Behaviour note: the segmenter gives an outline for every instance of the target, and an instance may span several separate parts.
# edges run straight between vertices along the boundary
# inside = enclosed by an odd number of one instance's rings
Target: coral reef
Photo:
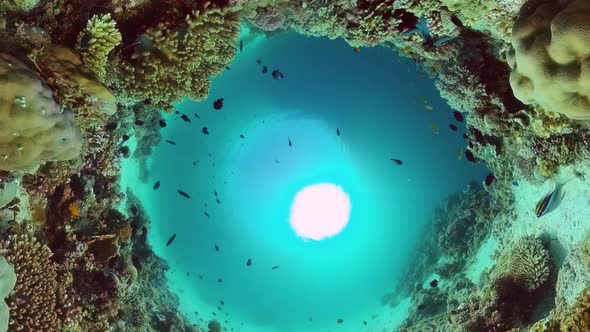
[[[116,24],[109,13],[104,15],[96,15],[89,20],[87,26],[81,33],[79,37],[78,48],[85,66],[97,75],[103,81],[106,74],[105,68],[108,58],[108,56],[112,49],[121,43],[122,37],[116,28]]]
[[[0,76],[3,82],[3,87],[0,93],[0,114],[3,124],[0,135],[2,139],[0,145],[0,169],[11,171],[33,171],[42,163],[52,160],[66,160],[74,158],[80,153],[82,142],[80,135],[73,123],[73,118],[69,112],[62,112],[62,108],[53,100],[51,90],[42,84],[37,74],[19,60],[7,54],[0,54]]]
[[[5,0],[0,5],[0,14],[7,12],[26,12],[34,8],[39,2],[39,0]]]

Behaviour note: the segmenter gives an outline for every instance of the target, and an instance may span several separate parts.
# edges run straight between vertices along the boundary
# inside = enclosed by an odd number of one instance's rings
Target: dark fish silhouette
[[[256,59],[256,63],[259,65],[260,65],[262,64],[262,60],[258,59],[257,61]]]
[[[160,119],[159,122],[160,127],[163,128],[167,126],[167,124],[165,120],[164,119]]]
[[[253,259],[249,258],[246,263],[246,266],[251,266],[252,264],[252,260]]]
[[[110,122],[112,123],[108,123],[105,127],[105,130],[111,132],[109,131],[114,131],[118,126],[119,125],[115,122]]]
[[[288,137],[288,141],[289,147],[292,147],[292,140],[291,142],[290,137]]]
[[[174,233],[168,240],[166,244],[166,246],[167,246],[171,245],[173,241],[174,241],[176,237],[176,233]]]
[[[156,190],[160,187],[160,181],[156,181],[154,185],[153,184],[153,189]]]
[[[452,131],[457,131],[458,129],[456,125],[452,124],[450,124],[449,127]]]
[[[469,139],[469,136],[467,134],[463,134],[462,137],[465,139]]]
[[[243,134],[242,135],[241,133],[240,138],[244,139],[242,138],[245,138]]]
[[[166,140],[166,142],[172,145],[176,145],[176,142],[170,140]]]
[[[279,268],[279,266],[274,266],[270,269],[275,270]]]
[[[340,136],[340,131],[338,127],[336,130],[337,137],[338,136]]]
[[[219,110],[223,107],[223,103],[224,99],[223,98],[219,98],[215,100],[213,104],[215,110]]]
[[[275,160],[276,164],[279,164],[279,162],[276,158]]]
[[[284,74],[278,70],[274,70],[272,73],[272,77],[276,80],[278,80],[284,78]]]
[[[472,163],[476,163],[477,161],[475,157],[471,151],[469,150],[465,150],[465,155],[467,160]]]
[[[218,199],[216,199],[217,204],[220,204],[220,200]]]
[[[433,279],[429,284],[432,288],[434,288],[438,286],[438,281],[437,279]]]
[[[130,138],[129,135],[125,134],[122,136],[122,141],[124,142],[126,141]]]
[[[454,111],[453,114],[455,119],[459,122],[463,122],[464,120],[464,119],[463,115],[459,112],[458,111]]]
[[[208,218],[211,216],[206,212],[204,212],[204,215]]]
[[[184,197],[188,199],[190,199],[190,195],[185,192],[181,190],[177,190],[178,194],[179,194]]]
[[[200,116],[196,113],[194,113],[194,116],[199,119],[200,119]]]
[[[193,166],[197,166],[199,162],[200,161],[193,161],[192,165],[193,163]]]
[[[223,300],[220,300],[220,304],[223,305],[225,304]]]
[[[224,280],[222,278],[218,278],[217,281],[219,283],[220,283]]]
[[[207,127],[203,127],[202,129],[202,133],[206,135],[209,135],[209,132]]]
[[[240,42],[239,47],[241,53],[243,49],[243,40],[240,40]]]
[[[342,324],[343,323],[343,319],[339,318],[337,321],[338,324]]]
[[[366,327],[367,326],[367,322],[365,321],[363,321],[363,323]]]
[[[146,105],[151,105],[152,103],[151,99],[147,98],[143,100],[143,104]]]
[[[268,67],[267,66],[263,66],[262,71],[261,70],[262,74],[266,74],[268,71]]]
[[[216,198],[218,195],[219,194],[215,191],[217,190],[214,190],[214,194]]]
[[[403,161],[398,159],[391,158],[389,159],[397,165],[403,165]]]
[[[220,249],[218,245],[216,243],[215,246],[214,245],[216,251],[219,251]]]
[[[190,124],[191,121],[186,114],[182,114],[181,118],[186,122],[189,122]]]
[[[485,182],[486,186],[490,186],[493,182],[495,178],[495,176],[491,173],[489,173],[485,178]]]
[[[228,66],[224,67],[228,70],[230,70],[232,69]]]
[[[140,120],[136,120],[135,123],[137,126],[142,126],[144,125],[144,121]]]

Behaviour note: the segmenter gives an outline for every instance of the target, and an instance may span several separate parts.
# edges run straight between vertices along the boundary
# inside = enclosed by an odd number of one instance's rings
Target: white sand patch
[[[498,240],[491,235],[483,244],[479,249],[475,257],[474,261],[467,269],[467,276],[474,284],[479,285],[481,280],[482,273],[486,270],[492,267],[495,263],[493,256],[495,252],[498,247]]]

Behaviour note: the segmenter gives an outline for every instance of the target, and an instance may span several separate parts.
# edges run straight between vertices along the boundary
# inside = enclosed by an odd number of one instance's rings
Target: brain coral
[[[10,330],[19,331],[60,331],[61,322],[58,317],[56,310],[56,297],[58,285],[57,280],[56,264],[51,261],[52,253],[47,246],[42,245],[33,238],[26,235],[11,235],[8,239],[0,241],[0,255],[5,256],[14,267],[17,278],[15,288],[7,299],[10,309]]]
[[[73,124],[71,114],[63,110],[52,98],[52,92],[41,83],[37,74],[17,59],[5,54],[0,54],[0,81],[2,85],[0,92],[0,153],[0,169],[12,171],[29,171],[34,169],[41,163],[51,160],[68,160],[77,156],[81,150],[82,140],[80,134]]]
[[[535,236],[527,235],[517,240],[508,251],[503,254],[500,259],[498,264],[502,275],[509,276],[516,280],[525,284],[530,291],[534,291],[540,287],[548,280],[550,272],[550,257],[547,249],[545,249],[541,240]]]
[[[510,82],[516,97],[526,104],[538,104],[548,111],[564,114],[570,118],[582,120],[590,119],[590,46],[590,25],[587,20],[590,15],[590,2],[583,0],[565,0],[561,1],[539,0],[529,0],[522,7],[512,30],[512,43],[513,49],[508,56],[509,63],[513,70],[510,78]]]

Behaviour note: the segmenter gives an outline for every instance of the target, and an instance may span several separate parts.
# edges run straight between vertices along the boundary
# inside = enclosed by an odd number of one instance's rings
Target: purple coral
[[[284,24],[285,20],[285,15],[276,8],[265,8],[258,11],[256,15],[251,21],[255,26],[265,31],[274,31],[280,28]]]

